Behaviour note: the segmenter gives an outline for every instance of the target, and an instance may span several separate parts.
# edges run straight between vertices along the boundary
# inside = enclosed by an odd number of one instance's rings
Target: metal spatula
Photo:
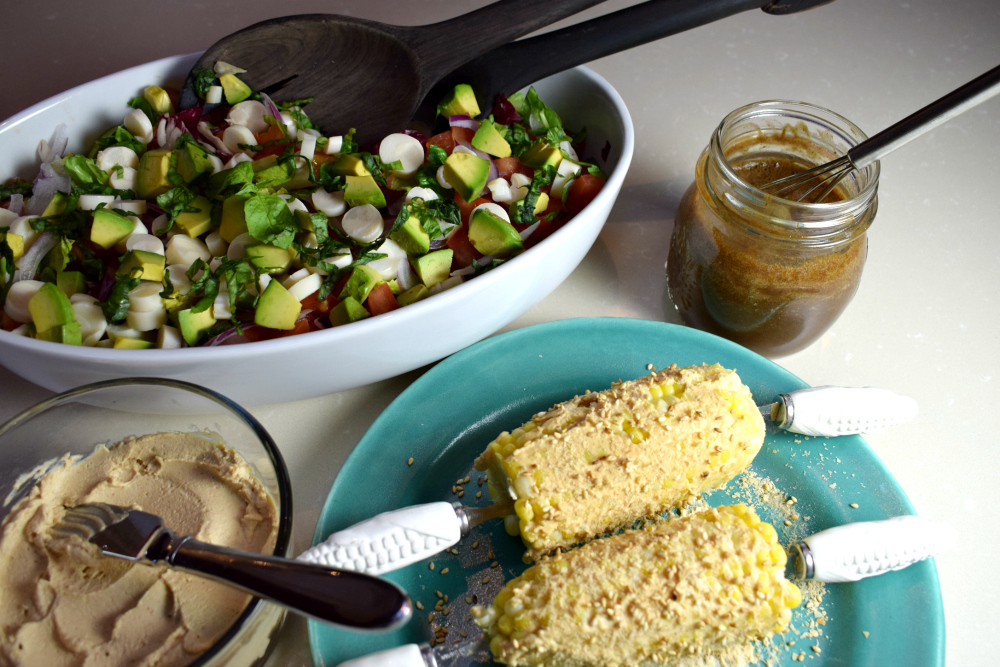
[[[162,564],[199,576],[215,580],[267,599],[321,621],[368,630],[388,630],[407,622],[412,614],[412,604],[406,593],[393,583],[370,575],[212,545],[198,541],[189,536],[177,537],[157,515],[103,503],[96,503],[67,508],[64,517],[52,530],[59,535],[81,538],[98,546],[105,555],[147,565]]]

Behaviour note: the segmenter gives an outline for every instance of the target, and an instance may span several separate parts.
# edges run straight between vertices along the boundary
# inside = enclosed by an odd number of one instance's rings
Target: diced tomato
[[[275,337],[277,338],[291,336],[309,332],[311,328],[311,318],[305,317],[306,318],[299,319],[291,330],[280,330]]]
[[[327,314],[331,308],[331,302],[336,302],[336,299],[332,291],[325,299],[321,300],[318,297],[318,291],[306,297],[301,301],[302,309]]]
[[[581,211],[593,200],[604,186],[604,181],[598,177],[590,174],[582,174],[573,180],[566,197],[566,207],[569,212],[575,215]]]
[[[460,142],[471,143],[472,139],[476,132],[468,128],[460,127],[451,127],[451,132],[454,140],[456,143]]]
[[[533,178],[534,170],[525,165],[517,157],[495,158],[494,163],[501,177],[509,181],[512,173],[519,173],[529,178]]]
[[[269,141],[281,140],[285,137],[279,125],[269,125],[267,129],[254,135],[258,143],[263,143]]]
[[[313,162],[314,170],[318,172],[319,168],[326,162],[335,159],[335,155],[329,155],[325,153],[316,152],[314,155],[312,162]]]
[[[440,148],[450,155],[455,146],[455,141],[450,130],[436,135],[427,140],[427,150],[426,155],[429,160],[429,146],[436,146]]]
[[[371,291],[367,300],[367,306],[372,315],[375,316],[400,308],[388,284],[388,283],[381,283]]]
[[[453,266],[457,269],[466,267],[472,264],[477,257],[477,253],[469,240],[466,228],[464,224],[460,229],[456,230],[447,240],[446,245],[453,250]]]
[[[0,311],[0,326],[3,330],[7,331],[11,331],[15,329],[21,325],[21,323],[9,317],[6,312]]]
[[[525,249],[529,249],[549,236],[554,230],[554,223],[546,219],[541,219],[539,225],[524,242]]]
[[[472,202],[467,202],[456,192],[454,196],[454,200],[458,204],[460,211],[462,223],[466,226],[472,211],[478,206],[485,203],[491,203],[492,200],[484,197],[478,198]]]

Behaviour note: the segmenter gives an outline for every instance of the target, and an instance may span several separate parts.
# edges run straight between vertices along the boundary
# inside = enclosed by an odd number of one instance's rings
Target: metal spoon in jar
[[[1000,93],[1000,66],[998,66],[852,148],[843,156],[827,163],[790,176],[772,181],[760,187],[762,191],[775,195],[790,192],[815,179],[820,181],[795,199],[801,202],[819,188],[823,187],[819,195],[810,201],[822,202],[851,171],[861,169],[923,134],[992,97]]]

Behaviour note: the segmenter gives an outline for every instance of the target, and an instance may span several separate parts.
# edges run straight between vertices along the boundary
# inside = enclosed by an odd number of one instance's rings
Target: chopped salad
[[[570,134],[534,91],[498,99],[489,115],[482,114],[471,87],[459,84],[438,107],[442,133],[407,130],[387,136],[377,146],[358,146],[351,130],[340,136],[326,136],[308,119],[308,99],[276,103],[265,94],[254,94],[238,77],[244,71],[222,62],[198,73],[195,87],[203,105],[178,112],[175,93],[152,85],[132,101],[121,125],[108,129],[85,154],[66,153],[68,139],[64,125],[39,146],[40,171],[33,182],[14,179],[0,186],[0,298],[3,330],[63,344],[133,349],[208,346],[256,341],[339,326],[406,306],[486,272],[540,242],[582,209],[598,194],[606,178],[596,165],[578,158],[586,133]]]

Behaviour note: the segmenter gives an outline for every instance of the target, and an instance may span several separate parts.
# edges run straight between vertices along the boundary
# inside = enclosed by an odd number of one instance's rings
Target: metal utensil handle
[[[438,667],[429,647],[425,645],[408,644],[397,647],[376,652],[340,663],[337,667]]]
[[[857,145],[847,153],[856,168],[861,169],[912,140],[971,108],[1000,93],[1000,66],[998,66]]]
[[[457,543],[461,536],[462,522],[452,505],[446,502],[436,502],[383,513],[330,535],[324,542],[313,547],[300,555],[299,560],[371,574],[382,574],[423,560]]]
[[[166,535],[159,551],[161,559],[182,570],[201,576],[205,576],[275,602],[318,620],[359,629],[374,630],[387,630],[406,622],[412,616],[412,605],[406,593],[394,583],[366,574],[335,569],[289,559],[239,551],[200,542],[191,538],[178,538],[165,530]]]
[[[804,540],[812,557],[813,571],[812,578],[825,582],[849,582],[903,568],[951,548],[957,540],[957,533],[951,525],[925,520],[915,516],[900,516],[886,520],[847,524],[817,533]]]
[[[846,435],[879,432],[890,426],[912,420],[919,413],[916,400],[885,389],[871,387],[855,388],[828,386],[822,386],[800,390],[780,395],[785,405],[785,421],[779,425],[787,430],[805,435],[830,437]]]

